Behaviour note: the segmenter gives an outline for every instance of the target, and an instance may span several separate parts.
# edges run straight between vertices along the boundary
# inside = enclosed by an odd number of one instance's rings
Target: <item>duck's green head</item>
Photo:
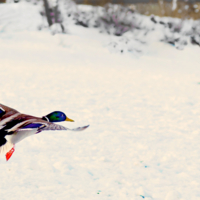
[[[55,111],[43,117],[42,119],[50,122],[57,122],[68,121],[73,122],[75,121],[71,119],[66,116],[63,112],[59,111]]]

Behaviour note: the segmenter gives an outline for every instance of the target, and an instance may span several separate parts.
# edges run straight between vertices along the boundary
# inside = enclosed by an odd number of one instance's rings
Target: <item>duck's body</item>
[[[29,115],[23,114],[14,109],[13,109],[2,104],[0,104],[0,154],[6,154],[6,158],[7,160],[11,157],[13,152],[14,152],[14,145],[22,140],[27,137],[38,133],[45,130],[65,130],[80,131],[85,129],[89,126],[80,127],[75,129],[69,129],[63,126],[55,124],[52,122],[67,121],[74,121],[68,118],[67,118],[65,114],[61,112],[57,111],[45,116],[41,118]]]

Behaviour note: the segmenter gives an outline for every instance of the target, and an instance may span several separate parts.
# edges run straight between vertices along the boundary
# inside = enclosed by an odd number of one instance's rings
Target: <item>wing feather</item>
[[[70,129],[66,127],[56,124],[52,123],[49,124],[49,125],[43,128],[39,129],[40,131],[47,130],[65,130],[76,131],[80,131],[84,130],[89,127],[89,125],[85,126],[72,129]]]
[[[48,125],[44,127],[38,129],[41,131],[48,130],[69,130],[69,129],[63,126],[56,124],[52,123],[48,123]]]

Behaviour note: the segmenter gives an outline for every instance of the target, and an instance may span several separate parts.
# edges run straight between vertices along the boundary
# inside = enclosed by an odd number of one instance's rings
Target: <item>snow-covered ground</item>
[[[78,26],[72,25],[68,27],[69,34],[57,34],[52,36],[49,31],[37,31],[37,26],[41,19],[38,13],[38,7],[27,4],[5,4],[0,6],[0,12],[4,19],[0,21],[0,83],[1,89],[0,102],[25,113],[37,116],[42,116],[54,110],[64,111],[75,123],[61,123],[69,128],[90,124],[89,128],[83,132],[48,131],[28,138],[16,145],[16,150],[8,163],[3,156],[0,160],[0,200],[36,200],[52,200],[79,199],[92,200],[96,199],[129,200],[200,200],[200,47],[189,45],[182,52],[167,44],[158,42],[154,42],[149,45],[145,54],[140,55],[126,52],[122,54],[114,52],[108,48],[109,41],[114,39],[107,35],[100,34],[94,29],[88,29]]]

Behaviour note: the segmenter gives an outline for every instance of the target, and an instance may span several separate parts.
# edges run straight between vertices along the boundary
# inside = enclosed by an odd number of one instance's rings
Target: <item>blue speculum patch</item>
[[[5,111],[0,108],[0,117],[4,115],[5,113]]]
[[[23,128],[23,129],[30,128],[38,128],[44,124],[36,123],[31,123],[33,124],[29,124],[24,127]]]

